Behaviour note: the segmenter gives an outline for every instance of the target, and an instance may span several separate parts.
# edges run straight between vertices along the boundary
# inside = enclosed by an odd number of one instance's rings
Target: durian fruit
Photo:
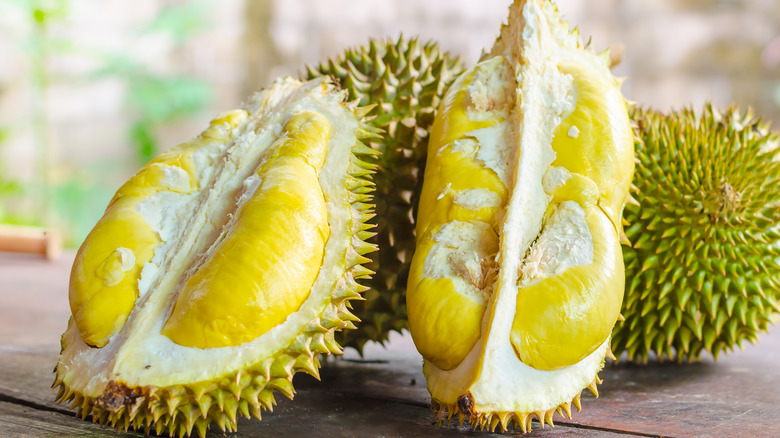
[[[620,243],[622,207],[627,197],[633,170],[633,141],[626,103],[619,90],[619,82],[610,74],[608,53],[597,55],[584,48],[549,0],[516,1],[495,45],[480,63],[460,76],[446,94],[433,125],[417,222],[417,244],[411,267],[407,297],[410,330],[416,346],[424,359],[423,369],[432,400],[432,407],[442,421],[449,422],[454,416],[474,428],[506,430],[513,423],[524,432],[531,430],[532,418],[551,425],[554,413],[570,416],[572,403],[579,409],[581,391],[587,387],[597,394],[598,373],[609,353],[609,336],[619,313],[624,287],[624,274]]]
[[[708,104],[699,112],[689,109],[665,114],[645,109],[636,109],[631,116],[636,122],[637,173],[631,193],[637,202],[626,205],[627,234],[632,246],[624,248],[627,281],[622,312],[625,320],[617,324],[613,333],[612,348],[617,355],[626,352],[629,360],[646,362],[650,354],[681,361],[697,360],[704,351],[715,356],[747,341],[754,342],[759,332],[765,331],[774,313],[780,312],[780,157],[780,141],[765,122],[735,107],[721,111]]]
[[[375,248],[366,241],[371,235],[370,175],[374,166],[363,161],[376,153],[362,142],[375,136],[372,128],[362,122],[363,110],[345,102],[346,94],[323,79],[303,83],[286,77],[251,98],[243,108],[219,115],[201,135],[153,159],[120,188],[76,255],[70,281],[69,299],[73,316],[64,335],[54,383],[59,401],[70,404],[82,418],[124,429],[184,436],[196,431],[202,437],[212,421],[222,431],[235,431],[238,415],[260,418],[262,409],[273,409],[276,392],[293,397],[292,377],[299,370],[318,377],[319,354],[342,352],[333,335],[336,330],[355,327],[347,304],[366,288],[356,281],[369,275],[364,255]]]
[[[355,315],[361,319],[358,330],[346,330],[339,333],[336,338],[342,346],[353,347],[360,352],[367,341],[385,342],[391,330],[399,332],[408,328],[405,293],[411,257],[414,247],[414,215],[419,201],[420,183],[425,162],[430,128],[434,118],[434,113],[445,91],[463,69],[459,58],[441,51],[434,42],[421,43],[416,39],[406,39],[402,36],[396,40],[372,41],[366,46],[350,49],[338,57],[308,68],[306,74],[309,79],[325,75],[333,76],[335,82],[348,92],[349,100],[357,100],[362,107],[371,107],[369,124],[382,131],[383,135],[368,142],[380,154],[374,162],[378,166],[373,179],[376,185],[376,216],[372,220],[377,234],[369,240],[378,246],[378,251],[368,255],[373,260],[366,266],[376,273],[366,282],[370,289],[363,294],[364,301],[353,301]]]

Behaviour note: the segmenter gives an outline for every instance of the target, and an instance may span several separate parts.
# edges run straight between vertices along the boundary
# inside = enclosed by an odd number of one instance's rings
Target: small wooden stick
[[[47,231],[41,228],[18,226],[0,225],[0,251],[38,254],[49,260],[54,260],[58,258],[62,249],[62,242],[59,234],[55,231]]]

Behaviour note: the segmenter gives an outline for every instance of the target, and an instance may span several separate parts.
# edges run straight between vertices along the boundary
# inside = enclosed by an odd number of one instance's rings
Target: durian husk
[[[460,428],[466,423],[474,430],[481,430],[505,432],[512,428],[518,429],[523,433],[531,432],[535,419],[543,429],[547,425],[554,427],[553,417],[556,413],[565,418],[572,419],[572,405],[576,408],[577,412],[581,411],[581,392],[569,402],[565,402],[552,409],[529,412],[474,412],[469,405],[468,398],[461,398],[458,403],[443,403],[432,399],[431,406],[440,426],[446,426],[451,424],[457,415],[457,423]],[[597,386],[603,382],[597,375],[587,388],[597,399],[599,396]]]
[[[697,361],[705,351],[715,359],[747,341],[753,343],[772,322],[773,315],[780,311],[780,227],[780,140],[765,121],[735,106],[722,110],[708,103],[699,111],[689,108],[667,114],[644,108],[635,108],[632,112],[635,128],[637,167],[631,194],[636,201],[625,206],[626,234],[632,245],[623,249],[626,267],[626,290],[621,313],[625,319],[614,327],[611,348],[619,358],[624,352],[628,360],[644,363],[654,356],[659,360]]]
[[[373,179],[376,186],[376,215],[370,222],[376,225],[376,236],[368,240],[380,249],[368,256],[372,260],[366,266],[376,273],[366,283],[370,289],[363,293],[364,301],[353,301],[354,313],[362,321],[357,330],[344,330],[336,336],[342,346],[355,348],[361,354],[366,341],[385,343],[391,331],[399,332],[408,329],[405,292],[411,258],[415,242],[415,220],[426,159],[429,131],[434,119],[434,113],[448,87],[463,70],[460,58],[440,50],[435,41],[421,42],[416,38],[407,39],[401,36],[396,40],[372,40],[365,46],[350,49],[338,56],[314,67],[308,67],[305,76],[310,79],[327,74],[347,92],[350,100],[358,101],[360,106],[369,108],[367,124],[383,132],[382,136],[369,140],[368,144],[379,153],[376,159],[368,158],[377,166]]]
[[[362,284],[373,272],[364,265],[370,260],[365,255],[376,250],[376,245],[366,241],[373,236],[369,220],[373,215],[371,176],[376,168],[375,159],[377,151],[365,144],[377,138],[377,130],[364,123],[367,109],[358,107],[357,102],[345,103],[343,95],[341,106],[355,114],[358,124],[343,180],[349,206],[346,228],[350,236],[343,256],[344,270],[329,293],[329,300],[316,317],[304,325],[302,330],[291,338],[284,348],[246,367],[206,380],[161,387],[153,385],[128,386],[120,380],[110,380],[100,396],[87,395],[68,383],[73,372],[61,357],[54,370],[55,378],[52,388],[57,391],[56,400],[73,408],[77,416],[85,420],[91,416],[92,422],[113,427],[118,431],[131,429],[160,435],[189,436],[194,432],[203,438],[212,423],[224,433],[236,431],[239,416],[261,419],[262,410],[273,411],[277,392],[291,399],[295,393],[292,380],[296,372],[304,372],[319,379],[320,354],[342,354],[342,348],[335,339],[335,333],[346,328],[354,329],[358,319],[351,311],[349,301],[360,299],[360,294],[368,288]],[[71,341],[75,323],[72,316],[61,343],[62,355],[75,347]],[[312,87],[322,87],[329,93],[335,92],[332,84],[318,79]],[[265,95],[262,105],[273,106],[284,100]]]

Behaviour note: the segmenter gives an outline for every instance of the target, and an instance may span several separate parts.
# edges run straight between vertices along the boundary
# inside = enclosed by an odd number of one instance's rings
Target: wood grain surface
[[[554,428],[535,429],[528,437],[616,437],[639,436],[712,437],[728,436],[761,437],[780,437],[780,337],[780,328],[773,326],[757,343],[723,356],[716,362],[708,357],[697,363],[684,365],[653,362],[645,366],[626,363],[608,364],[600,375],[604,379],[598,400],[587,392],[583,394],[583,409],[570,420],[556,416]],[[273,412],[264,413],[263,421],[241,419],[236,437],[272,436],[277,437],[319,436],[332,437],[484,437],[501,435],[436,425],[429,407],[430,399],[421,370],[422,360],[415,350],[409,335],[393,335],[387,347],[369,345],[363,358],[349,349],[343,358],[331,358],[324,363],[320,382],[302,373],[295,376],[296,397],[293,401],[278,397],[279,403]],[[68,253],[56,262],[47,262],[38,257],[0,254],[0,437],[78,436],[83,437],[144,436],[133,432],[122,433],[76,418],[68,407],[54,403],[54,394],[50,388],[59,349],[59,337],[68,321],[67,284],[73,253]],[[217,430],[208,436],[224,436]]]

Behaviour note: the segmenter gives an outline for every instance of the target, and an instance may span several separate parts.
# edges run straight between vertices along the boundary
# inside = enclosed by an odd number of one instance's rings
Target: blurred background
[[[193,0],[0,0],[0,224],[25,224],[60,230],[68,247],[77,247],[97,220],[116,189],[145,162],[158,153],[198,134],[216,113],[239,106],[245,97],[280,75],[298,75],[305,66],[339,54],[345,48],[362,45],[372,38],[397,38],[399,34],[437,40],[442,48],[472,63],[493,43],[511,0],[222,0],[218,2]],[[560,0],[559,9],[597,50],[611,47],[623,53],[615,74],[629,77],[622,89],[628,98],[641,104],[665,110],[689,105],[696,108],[708,101],[724,106],[733,102],[754,108],[756,113],[780,126],[780,3],[776,0]]]

